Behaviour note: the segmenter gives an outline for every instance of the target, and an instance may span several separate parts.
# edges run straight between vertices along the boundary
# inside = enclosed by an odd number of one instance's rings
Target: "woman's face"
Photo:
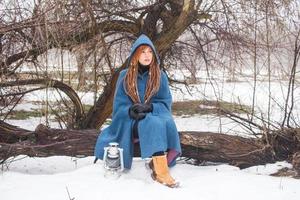
[[[139,60],[138,60],[140,64],[145,65],[150,65],[150,64],[152,61],[153,57],[153,53],[151,48],[147,46],[147,47],[142,50],[142,52],[139,57]]]

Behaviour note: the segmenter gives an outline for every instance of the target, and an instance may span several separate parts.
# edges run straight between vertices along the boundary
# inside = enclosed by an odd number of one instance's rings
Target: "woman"
[[[124,167],[130,170],[132,163],[134,143],[138,141],[140,144],[141,157],[146,158],[153,157],[149,164],[152,171],[152,178],[157,181],[170,187],[177,187],[178,183],[169,175],[169,168],[175,165],[176,159],[181,153],[181,147],[178,132],[171,113],[171,109],[172,99],[166,74],[159,68],[159,58],[154,46],[150,39],[145,35],[141,35],[132,46],[127,69],[121,71],[117,82],[113,105],[112,122],[98,137],[95,149],[95,156],[100,159],[103,159],[104,149],[111,142],[118,142],[123,151],[124,161]]]

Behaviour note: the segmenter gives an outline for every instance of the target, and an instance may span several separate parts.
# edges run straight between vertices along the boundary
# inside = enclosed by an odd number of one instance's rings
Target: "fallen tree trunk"
[[[182,148],[182,157],[191,158],[200,162],[205,161],[228,163],[237,167],[243,168],[261,164],[271,163],[282,160],[287,160],[293,156],[293,154],[300,151],[300,143],[299,130],[296,129],[287,131],[269,134],[267,138],[258,139],[207,132],[180,132],[180,137]],[[9,125],[1,121],[0,128],[0,158],[2,162],[9,157],[20,155],[24,155],[40,157],[44,157],[57,155],[76,156],[93,156],[94,146],[99,133],[95,129],[83,130],[48,129],[45,125],[40,125],[32,132]],[[135,148],[135,156],[139,156],[139,148]],[[292,161],[295,163],[299,165],[299,161]],[[298,155],[293,157],[300,159]]]

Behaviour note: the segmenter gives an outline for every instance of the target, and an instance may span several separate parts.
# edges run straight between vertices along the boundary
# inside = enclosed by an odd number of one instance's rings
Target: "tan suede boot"
[[[179,187],[179,182],[178,182],[172,178],[169,172],[169,168],[167,164],[167,160],[166,155],[162,155],[160,156],[154,156],[153,155],[152,160],[149,164],[149,166],[152,170],[152,174],[151,175],[153,179],[160,183],[172,188]]]

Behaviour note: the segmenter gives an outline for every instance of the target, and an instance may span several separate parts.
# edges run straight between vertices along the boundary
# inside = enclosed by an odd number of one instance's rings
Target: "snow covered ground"
[[[121,199],[143,199],[147,200],[160,199],[166,199],[181,200],[187,198],[191,199],[212,200],[264,200],[268,199],[277,200],[299,200],[300,196],[300,180],[284,177],[273,177],[268,175],[283,167],[292,167],[284,162],[280,162],[263,166],[257,166],[242,170],[232,166],[222,164],[218,165],[202,166],[196,166],[180,163],[171,169],[171,173],[181,184],[180,188],[172,189],[155,182],[150,178],[150,173],[145,167],[145,161],[137,158],[134,160],[132,169],[122,174],[120,178],[116,180],[104,177],[103,161],[98,161],[97,164],[93,164],[93,157],[82,158],[60,157],[38,158],[28,158],[23,156],[19,156],[7,166],[4,166],[0,176],[0,188],[1,200],[66,200],[70,198],[77,200],[100,199],[110,200]]]

